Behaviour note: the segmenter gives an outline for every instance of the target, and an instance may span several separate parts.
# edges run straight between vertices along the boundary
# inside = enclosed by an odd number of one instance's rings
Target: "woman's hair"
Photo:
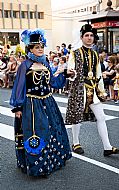
[[[115,64],[115,56],[109,56],[108,59],[108,63],[110,61],[114,66]]]
[[[104,58],[100,53],[99,58],[100,62],[103,63],[104,62]]]
[[[64,56],[62,56],[59,58],[63,60],[61,61],[65,61],[63,62],[66,63],[66,57]]]
[[[117,72],[118,74],[119,72],[119,62],[115,67],[115,69]]]
[[[119,58],[116,54],[115,59],[115,64],[117,65],[119,62]]]
[[[26,51],[27,53],[30,52],[30,49],[33,49],[35,45],[36,44],[31,44],[33,45],[29,45],[26,47]]]

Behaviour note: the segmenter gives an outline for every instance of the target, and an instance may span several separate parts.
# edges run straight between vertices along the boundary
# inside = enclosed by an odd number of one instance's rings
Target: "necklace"
[[[88,52],[82,47],[83,50],[86,55],[87,53],[88,59],[92,58],[89,56],[91,56],[91,52],[89,47]]]
[[[88,68],[88,76],[89,80],[92,80],[93,78],[93,73],[92,69],[93,71],[94,59],[94,53],[92,57],[91,55],[91,51],[89,47],[88,49],[88,52],[86,51],[85,50],[82,46],[83,53],[84,51],[86,61]],[[93,60],[92,58],[93,56]],[[86,57],[86,55],[87,55],[87,56]]]
[[[49,83],[50,76],[50,72],[47,70],[42,70],[39,74],[37,71],[33,71],[33,81],[35,85],[41,84],[39,85],[42,87],[43,87],[42,84],[42,80],[43,82],[42,77],[46,78],[45,79],[47,84]]]

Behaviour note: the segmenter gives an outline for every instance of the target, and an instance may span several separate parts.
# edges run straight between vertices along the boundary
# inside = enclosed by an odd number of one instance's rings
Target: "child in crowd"
[[[53,60],[53,64],[51,68],[52,72],[53,75],[56,71],[57,71],[59,62],[59,60],[56,56]]]

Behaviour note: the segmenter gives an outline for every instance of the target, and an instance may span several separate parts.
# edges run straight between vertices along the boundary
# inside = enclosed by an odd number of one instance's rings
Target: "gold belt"
[[[28,97],[30,97],[40,99],[44,99],[52,95],[52,93],[50,93],[44,96],[40,96],[28,94],[25,95]]]

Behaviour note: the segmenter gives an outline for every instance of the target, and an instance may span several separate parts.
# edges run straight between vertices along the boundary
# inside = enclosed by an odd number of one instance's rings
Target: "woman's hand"
[[[15,117],[20,118],[21,118],[22,114],[22,112],[20,111],[16,112],[15,113]]]

